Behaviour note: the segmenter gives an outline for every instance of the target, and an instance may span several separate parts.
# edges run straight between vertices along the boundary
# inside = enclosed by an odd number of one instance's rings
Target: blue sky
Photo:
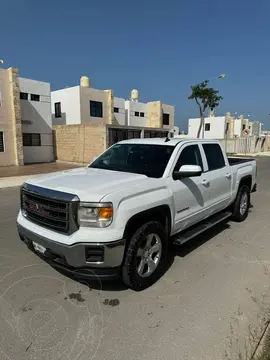
[[[53,90],[67,86],[77,85],[81,75],[89,76],[92,86],[99,89],[113,88],[116,96],[128,98],[131,88],[137,88],[140,92],[140,101],[162,100],[176,107],[175,119],[177,124],[186,129],[188,117],[197,116],[198,111],[194,103],[187,99],[190,85],[226,72],[227,78],[213,81],[212,85],[219,89],[224,98],[216,113],[222,115],[227,111],[249,114],[252,119],[261,121],[270,129],[270,49],[269,45],[270,31],[270,0],[264,0],[216,0],[169,0],[165,1],[143,0],[129,1],[59,0],[42,2],[35,0],[1,0],[1,35],[0,58],[5,61],[4,67],[18,67],[21,76],[50,82]],[[10,10],[16,19],[11,21]]]

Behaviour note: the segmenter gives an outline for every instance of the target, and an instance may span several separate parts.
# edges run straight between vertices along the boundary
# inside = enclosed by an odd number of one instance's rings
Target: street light
[[[3,60],[0,60],[0,65],[1,65],[5,62]]]
[[[212,78],[208,80],[203,81],[201,84],[205,84],[206,85],[211,81],[213,81],[217,79],[225,78],[226,76],[226,74],[220,74],[219,76]]]

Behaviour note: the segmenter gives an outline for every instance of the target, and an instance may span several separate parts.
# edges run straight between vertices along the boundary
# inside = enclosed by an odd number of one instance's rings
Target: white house
[[[164,104],[160,101],[156,101],[144,103],[138,101],[139,97],[139,92],[135,89],[131,91],[131,98],[127,100],[118,97],[114,97],[113,90],[98,90],[90,87],[90,82],[88,78],[83,76],[80,81],[80,85],[51,92],[52,106],[52,119],[53,125],[91,124],[99,123],[110,124],[117,126],[121,126],[137,128],[152,128],[173,131],[174,123],[174,107],[170,105]]]
[[[53,141],[52,128],[50,83],[33,80],[19,77],[20,99],[21,123],[23,146],[24,163],[35,163],[50,162],[54,160]]]
[[[213,139],[223,139],[225,136],[227,124],[226,116],[212,116],[210,117],[206,117],[204,123],[205,123],[204,128],[204,138]],[[188,136],[193,138],[197,138],[197,135],[200,124],[201,119],[199,118],[191,118],[190,120],[189,118]],[[202,132],[201,130],[201,136],[199,137],[202,137]]]

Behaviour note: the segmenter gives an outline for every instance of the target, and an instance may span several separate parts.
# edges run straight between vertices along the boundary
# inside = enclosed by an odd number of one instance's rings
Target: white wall
[[[125,99],[120,98],[116,97],[114,97],[114,107],[118,108],[119,110],[119,112],[118,113],[114,113],[114,123],[120,125],[126,125],[126,121],[125,106]]]
[[[242,119],[235,119],[234,124],[234,135],[238,137],[241,137],[242,135],[242,127],[243,123]]]
[[[132,126],[139,126],[146,127],[148,126],[147,109],[147,104],[134,101],[131,101],[127,100],[126,102],[125,100],[125,105],[127,117],[127,125]],[[144,113],[144,117],[136,116],[135,117],[135,112]]]
[[[81,123],[84,124],[95,124],[99,123],[106,122],[108,118],[109,109],[108,108],[108,93],[103,90],[98,90],[93,88],[81,87],[80,88],[80,95],[81,117]],[[90,114],[90,100],[102,102],[103,116],[104,117],[91,117]]]
[[[41,135],[41,146],[34,147],[32,146],[24,146],[23,150],[24,152],[24,163],[43,162],[48,162],[53,161],[54,152],[53,151],[52,125],[51,106],[51,99],[50,84],[45,82],[36,81],[31,79],[19,78],[20,91],[28,94],[28,100],[20,100],[22,125],[22,133],[37,133]],[[40,101],[31,101],[31,94],[40,95]]]
[[[177,135],[179,135],[180,131],[180,128],[178,126],[174,126],[173,131],[174,129],[174,134]]]
[[[51,103],[52,119],[53,125],[66,125],[79,124],[81,123],[80,100],[80,86],[71,87],[51,92]],[[55,103],[61,102],[61,118],[55,118]]]
[[[210,124],[210,130],[208,131],[204,130],[204,138],[213,139],[223,139],[225,136],[225,132],[226,120],[225,116],[221,116],[219,117],[206,117],[205,120],[205,124]],[[189,123],[188,136],[193,138],[197,138],[197,133],[199,128],[200,122],[200,118],[192,118],[194,119],[189,119]],[[202,132],[201,130],[201,136],[199,137],[202,137]]]
[[[163,128],[168,129],[172,129],[173,131],[174,125],[174,106],[165,104],[162,104],[162,109],[163,113],[169,114],[169,125],[163,125]]]

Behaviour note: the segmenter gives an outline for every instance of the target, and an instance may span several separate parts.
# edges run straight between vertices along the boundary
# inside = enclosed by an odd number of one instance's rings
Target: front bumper
[[[56,242],[31,231],[17,223],[18,232],[21,239],[27,244],[30,249],[34,251],[33,242],[34,242],[46,248],[45,254],[38,253],[38,255],[53,266],[78,276],[81,276],[93,279],[113,279],[118,278],[123,260],[125,248],[125,240],[121,240],[107,243],[77,243],[73,245],[67,245]]]

